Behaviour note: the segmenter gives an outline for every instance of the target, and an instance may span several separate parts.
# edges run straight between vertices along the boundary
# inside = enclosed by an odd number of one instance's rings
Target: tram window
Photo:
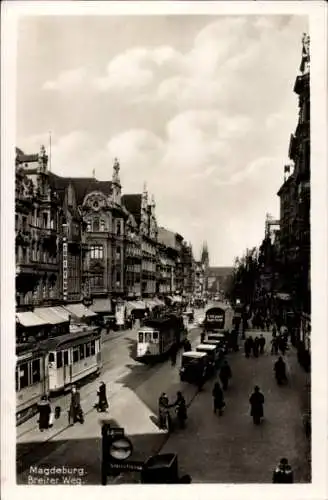
[[[64,351],[63,354],[64,367],[65,365],[66,367],[69,363],[69,360],[68,351]]]
[[[79,350],[78,348],[74,348],[73,351],[73,363],[75,363],[79,361]]]
[[[143,332],[139,332],[139,343],[143,343]]]
[[[153,339],[156,340],[158,339],[158,333],[159,332],[155,331],[153,333]]]
[[[90,357],[90,343],[86,343],[88,344],[85,344],[85,355],[86,357]]]
[[[61,368],[63,366],[62,351],[60,351],[56,353],[57,363],[57,368]]]
[[[82,343],[79,347],[80,355],[80,359],[84,359],[85,355],[84,343],[83,345]]]
[[[29,372],[28,366],[30,366],[26,363],[24,363],[19,366],[19,376],[20,386],[20,390],[28,386],[29,384],[29,376],[28,372]]]
[[[40,382],[41,378],[40,367],[40,359],[37,359],[32,361],[32,384]]]
[[[95,340],[94,340],[92,341],[91,342],[91,356],[95,355]]]
[[[145,332],[145,342],[151,342],[151,332]]]

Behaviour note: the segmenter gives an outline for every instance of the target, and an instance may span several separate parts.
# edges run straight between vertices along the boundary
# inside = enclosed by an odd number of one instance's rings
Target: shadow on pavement
[[[38,453],[33,452],[26,456],[22,459],[17,461],[16,473],[17,475],[17,484],[32,484],[31,478],[35,480],[50,478],[58,478],[58,484],[74,484],[97,485],[101,484],[101,460],[102,444],[100,435],[101,431],[99,426],[99,438],[63,440],[51,441],[43,444]],[[152,455],[158,453],[161,448],[167,439],[167,434],[145,434],[143,435],[126,435],[131,440],[133,447],[133,452],[129,460],[136,461],[144,461]],[[124,472],[122,477],[119,482],[138,482],[139,473]],[[42,469],[51,469],[52,467],[61,468],[65,467],[66,471],[53,474],[42,473]],[[22,455],[23,450],[21,445],[17,445],[17,456]],[[33,450],[38,443],[31,442],[26,445]],[[71,468],[83,469],[83,473],[76,471],[72,473]],[[119,427],[116,421],[112,421],[113,426]],[[62,482],[65,476],[68,482]],[[109,478],[108,483],[113,482],[113,479]],[[39,484],[35,481],[33,484]],[[77,482],[79,479],[81,483]]]

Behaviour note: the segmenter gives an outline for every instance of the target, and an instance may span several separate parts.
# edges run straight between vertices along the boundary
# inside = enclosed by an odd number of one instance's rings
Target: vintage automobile
[[[202,377],[207,378],[208,374],[209,366],[209,359],[207,353],[204,352],[190,351],[182,354],[181,362],[180,375],[180,380],[185,381],[191,383],[198,384]]]
[[[209,371],[212,375],[214,374],[216,369],[218,368],[220,360],[220,349],[218,345],[212,344],[201,344],[196,347],[196,351],[206,353],[208,356],[208,363]]]

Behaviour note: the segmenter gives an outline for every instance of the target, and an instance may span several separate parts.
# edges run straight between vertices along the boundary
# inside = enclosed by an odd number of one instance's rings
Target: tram
[[[26,344],[17,346],[16,353],[17,357],[16,368],[16,420],[18,425],[29,418],[35,413],[38,402],[43,394],[54,395],[59,392],[70,390],[72,385],[89,377],[99,375],[102,367],[101,356],[101,337],[99,328],[89,327],[79,331],[52,338],[39,342],[37,347]]]
[[[182,317],[171,314],[161,318],[146,320],[144,326],[140,328],[137,334],[137,360],[145,362],[162,358],[168,353],[173,344],[181,345],[187,336],[187,331],[184,325]]]

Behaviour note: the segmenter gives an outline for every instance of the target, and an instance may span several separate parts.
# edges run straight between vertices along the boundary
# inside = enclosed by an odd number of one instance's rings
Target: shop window
[[[40,359],[37,359],[32,361],[32,384],[35,384],[40,382],[41,378],[40,363]]]
[[[19,381],[20,391],[29,385],[29,371],[28,367],[29,367],[28,363],[24,363],[19,366]]]
[[[61,351],[56,353],[57,364],[57,368],[61,368],[63,366],[63,362],[62,353]]]
[[[79,350],[78,348],[74,348],[73,351],[73,363],[77,363],[79,360]]]
[[[85,357],[85,350],[84,346],[85,348],[84,344],[83,344],[79,346],[80,360],[83,360]]]
[[[95,355],[95,340],[94,340],[92,341],[91,342],[90,348],[91,354],[91,356]]]

